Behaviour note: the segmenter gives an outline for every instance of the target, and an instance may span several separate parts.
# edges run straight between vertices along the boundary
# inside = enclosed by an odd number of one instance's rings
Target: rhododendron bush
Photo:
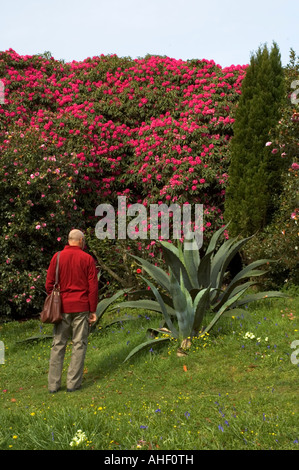
[[[139,202],[147,207],[152,203],[201,203],[204,208],[204,240],[209,239],[211,233],[223,224],[223,205],[229,165],[228,144],[232,135],[234,114],[247,66],[234,66],[223,68],[209,60],[182,61],[160,56],[149,56],[137,60],[102,55],[79,62],[63,63],[46,54],[37,56],[21,56],[11,49],[0,53],[0,78],[4,84],[5,102],[0,106],[1,194],[1,283],[0,290],[2,314],[38,310],[44,299],[43,291],[46,270],[53,253],[64,246],[68,231],[74,226],[89,231],[89,246],[113,269],[113,262],[120,271],[123,266],[123,255],[116,240],[108,246],[98,240],[93,231],[96,223],[95,210],[99,204],[107,202],[117,205],[117,196],[126,196],[129,204]],[[145,250],[153,257],[153,244],[149,240],[142,244],[135,243],[135,249]]]

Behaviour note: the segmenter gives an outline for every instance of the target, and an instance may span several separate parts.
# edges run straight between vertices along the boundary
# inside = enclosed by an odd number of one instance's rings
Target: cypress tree
[[[248,236],[263,228],[270,221],[273,210],[272,200],[274,191],[281,174],[282,164],[280,156],[273,155],[265,145],[270,131],[278,122],[280,115],[280,109],[284,91],[284,75],[278,46],[274,42],[270,53],[266,45],[258,49],[255,55],[252,55],[242,86],[242,92],[236,113],[230,150],[231,156],[229,171],[229,180],[226,193],[225,210],[224,215],[226,222],[230,221],[229,230],[230,235],[234,236],[240,234],[244,236]]]

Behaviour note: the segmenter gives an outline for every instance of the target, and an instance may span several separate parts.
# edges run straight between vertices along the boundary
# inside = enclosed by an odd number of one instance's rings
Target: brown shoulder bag
[[[46,323],[51,323],[56,324],[62,322],[61,303],[61,299],[59,281],[59,260],[60,252],[58,252],[56,264],[56,268],[55,283],[52,292],[47,297],[45,301],[43,309],[40,315],[41,322]]]

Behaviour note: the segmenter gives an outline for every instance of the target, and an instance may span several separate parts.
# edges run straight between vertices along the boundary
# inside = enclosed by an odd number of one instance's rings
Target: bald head
[[[71,230],[68,236],[68,239],[69,245],[74,246],[80,246],[83,250],[85,238],[83,232],[77,229],[73,229],[75,230]]]

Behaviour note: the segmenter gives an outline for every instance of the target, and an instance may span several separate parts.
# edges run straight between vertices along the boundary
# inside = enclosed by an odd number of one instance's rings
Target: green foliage
[[[38,136],[33,132],[23,133],[16,131],[7,136],[12,145],[16,145],[19,150],[15,153],[6,152],[1,158],[2,165],[0,169],[0,195],[1,199],[0,214],[2,235],[0,241],[0,294],[1,314],[26,314],[27,311],[38,312],[44,301],[44,286],[47,266],[53,254],[53,246],[62,247],[66,244],[68,231],[77,220],[77,206],[75,190],[70,177],[70,163],[59,157],[48,157],[44,155]],[[38,162],[35,155],[38,151],[40,156]]]
[[[280,190],[280,177],[285,164],[283,160],[270,153],[265,146],[269,139],[268,135],[272,128],[276,126],[279,119],[284,89],[284,77],[278,46],[274,43],[270,52],[266,46],[259,48],[256,54],[252,55],[249,67],[242,85],[242,93],[236,113],[236,118],[233,129],[234,135],[231,141],[231,161],[229,169],[229,182],[226,193],[225,208],[225,221],[231,221],[230,230],[230,235],[240,234],[244,236],[252,235],[267,224],[273,214],[272,200],[274,193]]]
[[[282,189],[277,195],[272,187],[271,191],[273,207],[277,208],[270,224],[257,234],[256,239],[251,241],[246,248],[244,255],[247,259],[252,261],[261,257],[269,257],[276,261],[264,282],[271,288],[280,288],[284,285],[299,285],[299,229],[298,225],[299,215],[299,209],[298,205],[299,197],[298,170],[299,170],[298,157],[299,121],[298,92],[299,68],[299,61],[294,51],[291,51],[289,63],[285,70],[285,95],[280,119],[277,125],[271,131],[267,148],[269,155],[273,154],[280,163],[285,165],[285,169],[280,180],[273,178],[272,183],[273,187],[279,183]]]
[[[241,306],[262,298],[283,297],[283,293],[272,291],[253,294],[241,298],[246,291],[257,282],[252,279],[266,273],[258,269],[261,265],[269,264],[269,260],[265,259],[256,261],[245,267],[225,286],[224,282],[225,276],[229,263],[238,252],[246,243],[248,239],[237,240],[236,238],[225,240],[218,249],[218,241],[227,227],[223,227],[215,232],[202,259],[200,259],[199,249],[192,246],[185,245],[184,250],[181,243],[178,248],[167,242],[161,242],[163,252],[169,273],[139,257],[135,257],[147,274],[153,279],[161,291],[150,281],[146,278],[142,277],[149,287],[156,300],[137,300],[118,303],[114,308],[143,308],[158,311],[163,315],[169,336],[180,340],[183,348],[190,346],[192,338],[208,333],[225,313],[229,311],[230,315],[239,314]],[[133,350],[129,357],[145,347],[142,343]],[[212,314],[212,318],[203,328],[203,322]],[[165,328],[159,331],[165,334]]]
[[[269,272],[264,280],[264,284],[270,288],[281,288],[284,286],[299,285],[299,216],[298,201],[299,195],[298,174],[299,164],[297,171],[291,167],[283,179],[283,190],[279,200],[280,206],[275,215],[271,224],[270,224],[250,242],[244,251],[244,257],[251,262],[262,256],[268,257],[275,261],[272,268]]]
[[[137,202],[143,205],[190,201],[203,203],[206,209],[205,235],[208,240],[213,230],[221,226],[225,187],[228,164],[227,145],[231,136],[234,112],[247,66],[234,66],[222,68],[213,61],[201,60],[184,61],[150,55],[143,59],[120,58],[114,55],[92,57],[80,62],[65,63],[54,59],[50,52],[29,56],[21,56],[11,49],[0,53],[0,75],[5,87],[5,103],[0,105],[1,195],[3,206],[0,210],[1,246],[0,290],[1,304],[0,315],[28,315],[38,312],[44,299],[44,280],[50,257],[63,245],[68,231],[74,226],[89,231],[88,247],[98,260],[101,294],[109,295],[117,288],[132,285],[137,280],[126,252],[134,245],[120,241],[98,243],[92,229],[96,226],[95,209],[100,203],[109,203],[117,208],[117,196],[125,195],[129,204]],[[146,249],[150,257],[159,252],[143,241],[140,245],[142,255]],[[139,252],[139,245],[135,243],[134,252]]]

